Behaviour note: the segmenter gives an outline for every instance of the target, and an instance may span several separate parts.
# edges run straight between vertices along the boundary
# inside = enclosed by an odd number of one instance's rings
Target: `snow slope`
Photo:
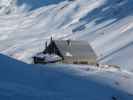
[[[46,40],[48,40],[52,35],[56,39],[72,39],[85,40],[91,43],[98,57],[99,62],[108,64],[119,65],[123,68],[129,69],[131,71],[133,70],[132,66],[133,52],[132,54],[133,46],[132,48],[133,38],[133,32],[132,34],[133,28],[133,0],[45,0],[18,0],[15,4],[18,11],[14,13],[9,14],[0,16],[0,52],[7,55],[20,60],[30,63],[31,61],[31,57],[38,52],[42,51],[45,47],[44,45]]]
[[[133,90],[132,86],[133,82],[133,75],[131,71],[133,71],[132,65],[133,53],[133,0],[0,0],[0,53],[4,54],[19,60],[29,63],[33,62],[32,61],[31,57],[35,54],[41,51],[45,48],[45,41],[49,40],[52,35],[56,39],[64,39],[85,40],[90,42],[95,51],[98,56],[98,60],[100,63],[104,63],[116,65],[120,65],[123,69],[122,70],[118,70],[114,68],[98,68],[95,66],[67,65],[47,65],[43,66],[39,65],[28,65],[21,62],[16,61],[2,55],[0,55],[0,99],[5,100],[21,100],[25,99],[32,100],[75,100],[115,100],[116,97],[119,100],[133,100]]]
[[[85,67],[83,68],[89,68],[90,70],[91,71],[82,69],[83,67],[79,66],[61,65],[48,65],[43,66],[39,65],[30,65],[22,63],[5,56],[1,55],[0,56],[0,99],[3,100],[45,100],[43,99],[50,100],[89,100],[115,100],[112,98],[116,98],[118,100],[132,100],[133,98],[133,89],[128,86],[132,85],[133,81],[132,77],[132,73],[123,72],[117,71],[119,70],[113,71],[101,70],[95,69],[91,66]]]

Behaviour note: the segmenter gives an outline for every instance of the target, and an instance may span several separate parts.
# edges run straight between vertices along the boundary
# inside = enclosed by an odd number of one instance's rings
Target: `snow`
[[[133,94],[133,89],[127,86],[132,85],[132,73],[122,72],[115,70],[117,71],[112,71],[108,72],[107,70],[99,70],[95,67],[91,66],[85,66],[63,65],[30,65],[22,63],[5,56],[1,55],[0,56],[0,64],[1,62],[0,71],[0,99],[5,100],[13,99],[14,100],[32,99],[33,100],[45,100],[43,99],[52,100],[69,100],[83,100],[81,99],[88,100],[88,99],[95,100],[113,100],[112,97],[116,97],[119,100],[131,100],[133,99],[132,92]],[[83,69],[84,68],[89,68],[90,70],[91,71]]]
[[[53,54],[47,54],[39,53],[35,55],[35,57],[40,58],[45,60],[45,62],[48,62],[61,60],[61,57],[57,56],[59,55]]]
[[[66,56],[71,57],[72,57],[72,54],[70,52],[66,52]]]
[[[46,0],[46,2],[43,0],[0,0],[0,53],[4,54],[21,61],[28,63],[32,63],[32,57],[39,52],[45,49],[45,42],[49,40],[51,36],[55,39],[65,39],[84,40],[90,43],[97,54],[99,63],[117,66],[120,66],[120,70],[112,67],[96,68],[96,66],[70,65],[47,65],[43,66],[27,65],[10,59],[0,55],[0,89],[0,94],[2,99],[17,99],[22,100],[26,97],[33,100],[44,99],[51,100],[55,99],[60,100],[64,99],[69,100],[80,100],[84,99],[97,100],[111,100],[112,95],[118,96],[118,100],[132,100],[133,91],[132,86],[133,58],[133,15],[133,0],[72,0],[74,1],[66,0]],[[94,95],[97,93],[97,96]]]
[[[32,0],[28,1],[20,0],[22,1],[12,1],[13,3],[2,1],[4,4],[8,4],[9,8],[16,7],[18,12],[0,16],[0,41],[1,43],[0,48],[0,52],[7,55],[25,62],[29,63],[33,62],[31,58],[37,53],[45,49],[45,41],[49,40],[52,35],[56,39],[64,39],[85,40],[90,42],[95,51],[98,56],[99,62],[116,65],[120,65],[124,68],[132,70],[132,65],[131,58],[133,58],[132,53],[124,53],[123,56],[125,59],[123,64],[123,58],[117,58],[119,57],[114,55],[119,52],[123,53],[124,48],[129,48],[129,45],[133,42],[132,37],[133,21],[132,10],[133,4],[132,0],[119,1],[115,0],[109,1],[111,0],[75,0],[72,2],[68,0],[53,0],[45,2],[41,0],[37,1]],[[117,9],[122,9],[117,14]],[[15,2],[20,4],[15,5]],[[34,8],[29,10],[28,8]],[[133,49],[131,47],[129,51]],[[129,56],[130,54],[130,58],[126,58]],[[107,60],[111,58],[113,60]],[[37,2],[39,3],[32,3]]]

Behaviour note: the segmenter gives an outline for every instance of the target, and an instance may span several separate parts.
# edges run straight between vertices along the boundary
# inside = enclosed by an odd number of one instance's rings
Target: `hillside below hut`
[[[48,46],[46,42],[46,47],[44,51],[41,53],[37,54],[34,58],[34,63],[53,63],[58,62],[58,63],[75,64],[94,64],[98,63],[96,61],[97,57],[93,49],[89,43],[85,41],[81,41],[67,40],[52,40],[51,38],[51,41]],[[48,60],[47,58],[49,58],[49,62]],[[51,60],[50,58],[51,56]]]

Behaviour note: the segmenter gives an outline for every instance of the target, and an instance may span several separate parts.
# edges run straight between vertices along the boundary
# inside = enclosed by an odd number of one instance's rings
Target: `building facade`
[[[60,60],[60,63],[75,64],[96,64],[97,62],[97,57],[93,49],[88,42],[84,41],[80,41],[68,40],[51,40],[50,44],[47,46],[46,47],[46,48],[43,53],[44,54],[55,54],[61,57],[62,60]]]

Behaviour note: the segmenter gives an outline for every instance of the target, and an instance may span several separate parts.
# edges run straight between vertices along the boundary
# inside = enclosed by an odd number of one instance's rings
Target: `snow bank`
[[[111,98],[115,97],[119,100],[132,100],[133,98],[126,90],[120,91],[121,90],[113,87],[113,86],[106,84],[113,82],[111,78],[113,74],[108,75],[108,77],[102,78],[104,75],[96,73],[90,73],[86,76],[88,77],[82,76],[80,75],[81,71],[76,71],[74,67],[73,68],[68,65],[47,65],[43,66],[37,65],[39,66],[32,65],[28,65],[9,58],[2,55],[0,55],[0,99],[5,100],[11,100],[9,99],[18,100],[25,100],[23,99],[30,100],[28,99],[37,100],[45,100],[43,99],[52,100],[76,100],[89,100],[87,99],[94,100],[114,100]],[[109,81],[105,79],[109,79],[111,81]],[[102,77],[97,77],[100,75]],[[102,82],[104,79],[104,83]]]

